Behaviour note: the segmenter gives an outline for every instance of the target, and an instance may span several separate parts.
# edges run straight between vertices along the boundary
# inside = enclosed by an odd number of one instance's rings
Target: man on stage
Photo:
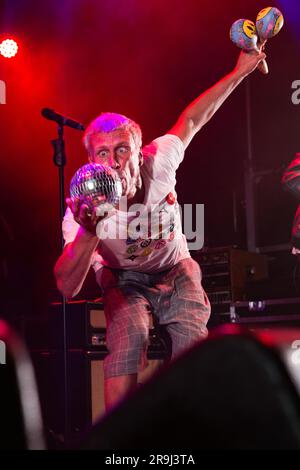
[[[144,366],[148,338],[150,315],[154,315],[159,323],[165,326],[172,340],[172,359],[208,335],[206,326],[210,313],[210,305],[201,283],[201,273],[198,264],[190,257],[186,239],[182,232],[179,208],[175,193],[176,171],[183,159],[185,150],[194,136],[211,118],[230,94],[258,65],[266,57],[263,52],[241,53],[234,70],[197,98],[184,110],[175,124],[165,135],[156,139],[149,145],[142,149],[141,130],[136,123],[122,115],[111,113],[103,113],[89,125],[84,136],[84,143],[88,153],[89,161],[110,166],[116,170],[122,182],[123,196],[127,201],[127,212],[120,207],[108,217],[98,216],[95,208],[91,213],[87,205],[69,201],[63,224],[65,247],[55,266],[55,272],[58,288],[69,299],[78,294],[91,266],[96,270],[96,278],[102,289],[107,323],[107,345],[109,353],[104,362],[105,392],[106,407],[110,408],[136,386],[138,371]],[[141,204],[142,211],[155,207],[161,214],[162,219],[172,220],[166,233],[162,230],[155,234],[147,227],[140,227],[139,239],[128,233],[128,221],[131,215],[130,207]],[[126,234],[120,237],[101,237],[108,232]]]

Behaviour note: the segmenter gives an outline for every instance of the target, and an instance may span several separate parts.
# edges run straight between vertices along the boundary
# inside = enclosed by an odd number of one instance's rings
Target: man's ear
[[[144,160],[142,152],[140,150],[139,155],[139,166],[142,166],[144,162]]]

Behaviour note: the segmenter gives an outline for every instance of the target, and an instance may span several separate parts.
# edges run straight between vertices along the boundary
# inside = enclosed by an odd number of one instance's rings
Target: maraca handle
[[[269,71],[268,66],[268,65],[265,59],[264,59],[260,61],[257,67],[260,72],[264,74],[268,74]],[[263,41],[263,42],[258,45],[260,46],[255,49],[259,54],[264,48],[266,43],[266,40]]]
[[[260,72],[264,74],[268,74],[269,71],[268,66],[268,65],[265,59],[261,60],[263,61],[260,61],[257,67]]]

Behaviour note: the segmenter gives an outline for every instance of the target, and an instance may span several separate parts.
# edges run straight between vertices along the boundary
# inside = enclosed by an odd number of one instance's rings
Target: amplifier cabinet
[[[295,298],[273,299],[249,301],[241,301],[233,302],[230,307],[230,319],[231,323],[244,324],[250,327],[255,325],[260,327],[265,326],[269,327],[274,326],[288,327],[300,326],[300,297]]]
[[[238,300],[245,300],[247,282],[262,280],[268,278],[268,273],[267,256],[249,252],[231,247],[225,247],[223,248],[203,249],[193,255],[194,259],[198,262],[201,268],[203,277],[202,281],[211,303],[216,304],[224,302],[228,303]]]
[[[66,376],[64,366],[64,358],[63,337],[64,327],[62,307],[62,303],[54,303],[50,305],[49,314],[44,320],[44,328],[48,333],[48,338],[41,348],[40,341],[31,342],[29,346],[35,368],[47,436],[53,436],[55,443],[60,442],[64,445],[65,414],[67,415],[68,433],[71,439],[75,440],[105,413],[104,398],[103,361],[108,353],[106,345],[106,325],[104,311],[102,302],[75,301],[66,304]],[[168,342],[157,327],[152,326],[149,332],[149,343],[147,353],[148,365],[138,376],[138,383],[143,383],[150,378],[163,363],[170,358],[170,350]],[[64,394],[65,386],[67,387],[67,410],[65,406],[65,398]],[[32,344],[39,344],[39,347],[32,347]]]
[[[103,303],[101,302],[89,302],[83,300],[79,301],[73,301],[66,303],[66,340],[68,349],[72,348],[93,349],[100,351],[106,352],[105,339],[106,324]],[[63,349],[63,308],[62,303],[51,303],[49,308],[48,321],[49,340],[48,347],[56,349]]]
[[[96,351],[70,350],[67,354],[67,420],[69,440],[74,443],[100,418],[105,414],[104,389],[103,361],[107,353]],[[65,422],[64,377],[64,360],[62,351],[52,350],[48,351],[38,350],[32,350],[31,355],[35,370],[39,392],[44,424],[49,447],[57,448],[65,446]],[[150,379],[153,375],[164,363],[164,358],[152,359],[148,358],[148,366],[138,376],[138,383],[143,383]]]
[[[97,351],[103,353],[107,353],[106,342],[106,321],[102,302],[88,302],[83,300],[66,303],[66,335],[67,349],[82,349],[92,351]],[[49,338],[48,344],[43,345],[45,349],[63,349],[63,315],[61,303],[51,303],[47,323]],[[169,355],[169,349],[168,338],[164,336],[162,328],[154,327],[152,322],[149,332],[149,339],[148,356],[152,359],[160,358],[161,356],[165,357]]]

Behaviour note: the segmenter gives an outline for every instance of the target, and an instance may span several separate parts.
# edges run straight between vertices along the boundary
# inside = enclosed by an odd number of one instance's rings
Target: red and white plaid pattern
[[[107,324],[107,345],[109,353],[104,362],[104,373],[106,378],[114,376],[134,374],[141,370],[146,363],[146,355],[151,313],[155,316],[159,324],[165,326],[172,340],[172,359],[208,335],[206,326],[210,313],[210,305],[201,283],[201,273],[199,265],[191,258],[186,258],[168,270],[160,273],[148,274],[122,270],[114,270],[104,267],[101,282],[104,292],[104,301]]]

